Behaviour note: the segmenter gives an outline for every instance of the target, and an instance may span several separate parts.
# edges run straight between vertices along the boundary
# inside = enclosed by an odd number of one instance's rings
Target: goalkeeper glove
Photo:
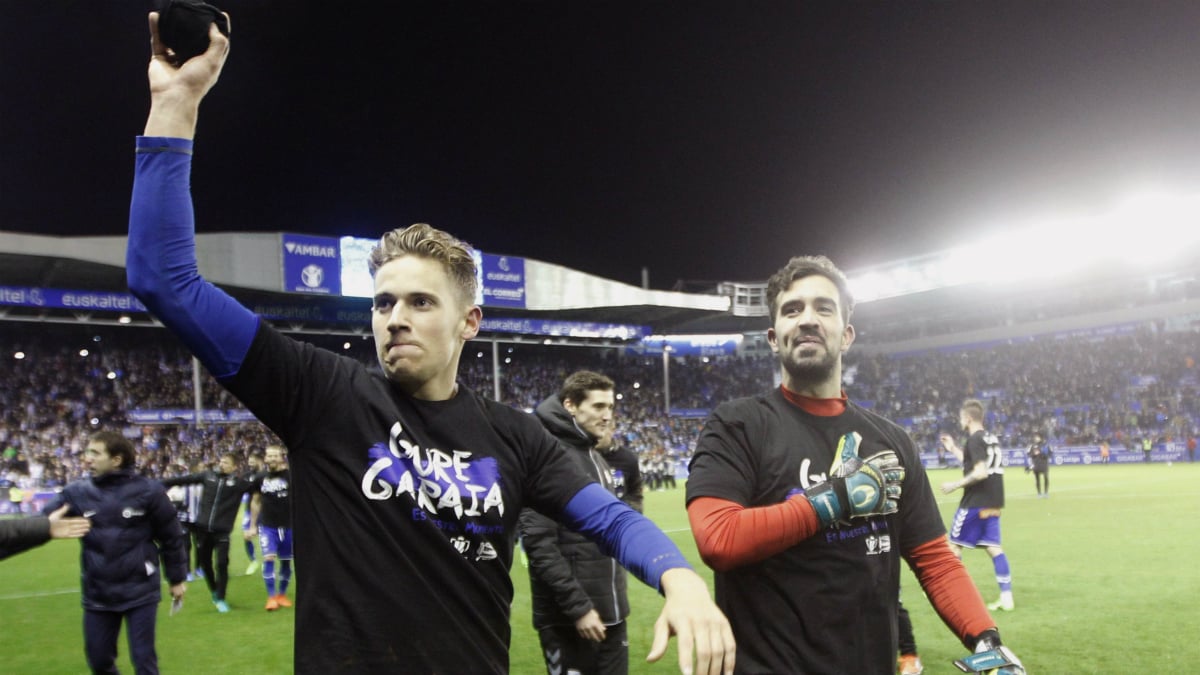
[[[954,661],[954,665],[961,671],[967,673],[984,673],[988,675],[1026,675],[1026,671],[1021,662],[1009,648],[1001,644],[999,633],[994,629],[989,629],[981,634],[976,643],[974,654]]]
[[[845,434],[840,440],[830,480],[808,490],[804,495],[813,506],[823,527],[828,527],[837,522],[862,517],[895,513],[898,509],[898,500],[901,495],[901,485],[905,472],[895,452],[888,450],[864,459],[858,458],[858,447],[862,437],[856,432]]]

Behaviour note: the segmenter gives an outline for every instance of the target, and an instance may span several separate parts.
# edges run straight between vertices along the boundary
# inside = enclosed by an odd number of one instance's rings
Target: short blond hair
[[[469,303],[474,302],[478,286],[477,269],[470,245],[443,231],[424,223],[417,223],[405,228],[398,228],[384,234],[368,256],[369,272],[373,278],[381,267],[392,260],[411,255],[440,262],[462,295],[462,299]]]
[[[985,410],[984,404],[979,399],[968,399],[961,405],[961,411],[966,414],[968,418],[977,422],[983,422]]]

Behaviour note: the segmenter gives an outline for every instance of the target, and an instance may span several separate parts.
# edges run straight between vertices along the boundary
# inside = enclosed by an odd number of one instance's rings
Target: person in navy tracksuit
[[[85,650],[88,663],[93,673],[118,673],[115,663],[120,626],[124,620],[131,661],[139,675],[159,673],[154,643],[157,610],[161,595],[160,567],[165,572],[173,598],[183,600],[187,568],[184,532],[161,484],[134,473],[135,454],[132,442],[116,432],[102,431],[90,436],[83,460],[93,476],[70,484],[43,508],[50,515],[66,503],[69,515],[86,517],[91,523],[91,531],[81,539],[82,593]]]

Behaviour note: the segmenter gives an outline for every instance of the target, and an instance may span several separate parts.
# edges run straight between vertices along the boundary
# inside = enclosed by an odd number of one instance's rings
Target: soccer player
[[[992,560],[996,580],[1000,589],[1000,598],[987,606],[992,610],[1012,611],[1014,607],[1010,566],[1001,544],[1000,514],[1004,504],[1004,466],[998,438],[984,428],[984,404],[977,399],[968,399],[961,406],[959,420],[961,427],[968,435],[965,447],[961,449],[950,434],[941,434],[942,444],[962,462],[963,478],[943,483],[942,490],[947,495],[959,489],[964,491],[951,528],[950,542],[956,556],[961,557],[962,547],[973,548],[983,546]]]
[[[44,514],[58,513],[65,504],[70,515],[86,517],[91,523],[91,531],[81,540],[82,594],[85,651],[88,664],[94,673],[115,673],[119,631],[125,622],[130,659],[139,674],[158,674],[155,640],[157,609],[162,596],[160,569],[166,574],[172,597],[181,601],[186,591],[187,565],[183,530],[177,519],[176,511],[159,484],[135,473],[135,450],[130,440],[118,433],[101,430],[90,437],[82,460],[92,477],[69,484],[44,507]]]
[[[263,558],[263,577],[267,592],[266,611],[272,611],[294,605],[286,595],[292,572],[293,550],[290,495],[291,473],[287,465],[286,450],[280,445],[271,445],[266,449],[265,458],[267,472],[259,477],[257,490],[252,496],[250,533],[258,535]],[[280,564],[277,585],[276,562]]]
[[[1030,445],[1029,453],[1030,467],[1034,474],[1035,480],[1035,487],[1039,498],[1049,498],[1049,482],[1048,473],[1053,452],[1049,445],[1044,441],[1041,433],[1035,433],[1034,442]]]
[[[772,323],[767,332],[768,343],[780,362],[782,386],[765,394],[720,404],[709,417],[698,440],[687,485],[688,515],[701,557],[715,570],[717,602],[731,620],[737,642],[737,669],[745,673],[892,673],[897,668],[897,624],[901,557],[910,565],[935,609],[967,648],[986,652],[998,646],[1000,636],[971,578],[947,544],[944,526],[917,450],[905,430],[849,400],[842,388],[842,358],[856,336],[850,320],[854,304],[845,275],[825,256],[795,257],[768,280],[767,301]]]
[[[197,519],[193,526],[193,536],[195,540],[197,561],[212,597],[212,601],[218,612],[225,613],[231,611],[226,599],[228,579],[230,536],[243,495],[254,488],[254,483],[243,476],[237,474],[237,459],[232,453],[225,453],[219,460],[217,470],[210,470],[161,480],[164,486],[203,485]]]
[[[629,614],[625,571],[593,542],[533,510],[525,508],[518,523],[522,544],[528,556],[533,618],[549,673],[574,672],[591,675],[622,675],[628,672],[628,644],[626,620]],[[597,444],[611,445],[615,402],[613,380],[593,371],[578,371],[568,376],[559,391],[538,404],[535,415],[551,434],[563,442],[563,452],[590,477],[616,495],[611,469],[597,448]]]
[[[304,553],[304,570],[297,578],[294,668],[297,673],[377,672],[502,673],[507,672],[512,586],[509,574],[518,515],[526,505],[586,533],[640,579],[666,595],[648,660],[662,658],[671,633],[677,637],[680,670],[713,674],[734,669],[732,631],[702,582],[667,536],[582,473],[533,417],[478,395],[457,382],[457,368],[465,342],[479,333],[482,311],[474,302],[477,270],[468,246],[444,232],[422,224],[385,233],[369,258],[374,290],[371,314],[378,368],[287,337],[198,275],[189,176],[199,103],[217,80],[228,54],[229,39],[212,24],[208,51],[181,64],[158,38],[157,13],[151,13],[150,111],[142,137],[138,138],[127,257],[130,290],[288,447],[291,470],[294,537]]]
[[[84,517],[65,517],[70,506],[64,505],[57,510],[46,515],[24,518],[0,520],[0,560],[41,545],[52,539],[79,538],[87,534],[90,529],[90,522]]]
[[[245,575],[251,575],[258,571],[260,564],[256,556],[255,545],[256,535],[250,532],[251,520],[251,493],[245,493],[242,498],[242,529],[246,556],[250,562],[246,568]],[[247,478],[253,482],[257,482],[265,468],[262,454],[253,451],[247,458],[248,471]]]

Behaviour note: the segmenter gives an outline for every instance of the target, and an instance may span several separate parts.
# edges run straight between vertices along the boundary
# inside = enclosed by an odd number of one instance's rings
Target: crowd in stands
[[[988,407],[986,426],[999,436],[1003,447],[1023,447],[1032,442],[1034,433],[1041,433],[1054,444],[1085,445],[1107,440],[1116,448],[1135,448],[1147,437],[1155,444],[1194,435],[1200,422],[1200,376],[1196,362],[1200,355],[1200,332],[1161,333],[1145,328],[1127,334],[1102,338],[1045,338],[1022,343],[903,356],[877,356],[858,359],[848,391],[855,400],[869,401],[876,411],[907,426],[920,448],[932,449],[940,432],[955,430],[955,410],[964,397],[980,397]]]
[[[1138,446],[1144,437],[1159,442],[1193,436],[1200,420],[1200,383],[1196,362],[1200,355],[1200,332],[1158,332],[1148,328],[1106,338],[1043,338],[1015,343],[899,356],[847,354],[847,396],[906,426],[922,451],[934,451],[939,432],[955,429],[957,408],[965,397],[982,397],[988,406],[987,426],[1000,435],[1004,447],[1025,447],[1037,431],[1059,445],[1093,444],[1106,439],[1116,448]],[[79,458],[88,433],[103,428],[122,429],[140,437],[139,464],[148,475],[164,477],[188,472],[198,463],[212,465],[226,451],[243,456],[273,441],[273,435],[258,423],[133,425],[128,420],[129,410],[194,408],[193,360],[165,330],[0,322],[0,479],[23,488],[52,488],[85,475]],[[625,353],[613,347],[589,348],[505,342],[499,347],[500,400],[528,411],[557,389],[567,373],[584,368],[606,373],[618,383],[617,438],[653,466],[686,463],[704,418],[666,415],[662,356]],[[670,408],[705,412],[724,400],[770,390],[777,377],[773,357],[688,357],[670,360]],[[465,349],[459,375],[463,384],[491,396],[495,383],[491,343],[478,342]],[[372,340],[324,335],[307,338],[324,347],[370,363],[375,361]],[[241,408],[206,372],[199,386],[202,408],[225,410]]]

